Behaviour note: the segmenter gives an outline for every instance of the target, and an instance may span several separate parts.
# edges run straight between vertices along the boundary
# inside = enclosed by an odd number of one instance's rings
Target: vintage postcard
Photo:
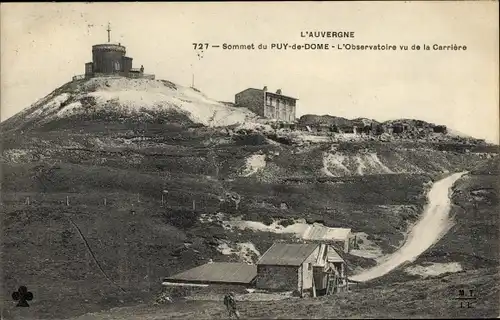
[[[1,184],[0,221],[1,319],[313,319],[364,318],[499,318],[499,273],[499,5],[498,1],[258,2],[58,3],[1,3]]]

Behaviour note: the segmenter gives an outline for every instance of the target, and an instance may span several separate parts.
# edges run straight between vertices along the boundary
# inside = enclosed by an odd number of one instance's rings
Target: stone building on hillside
[[[444,125],[437,125],[432,128],[433,132],[438,133],[442,133],[446,134],[447,132],[447,127]]]
[[[262,89],[249,88],[240,92],[235,95],[235,106],[247,108],[258,115],[269,119],[286,122],[295,122],[296,118],[296,101],[299,99],[283,95],[281,89],[277,90],[276,93],[269,92],[266,86]]]
[[[298,291],[301,296],[309,292],[312,296],[330,294],[348,289],[347,288],[346,262],[331,245],[316,243],[291,244],[283,243],[274,243],[262,256],[257,263],[257,275],[255,280],[256,288],[273,291]]]
[[[85,74],[73,77],[73,80],[104,76],[122,76],[130,78],[142,78],[153,79],[156,77],[152,74],[145,74],[143,65],[139,68],[132,68],[132,62],[133,58],[126,56],[126,48],[120,43],[111,43],[110,35],[111,29],[108,23],[107,33],[108,31],[108,42],[103,44],[97,44],[92,46],[92,62],[85,63]]]

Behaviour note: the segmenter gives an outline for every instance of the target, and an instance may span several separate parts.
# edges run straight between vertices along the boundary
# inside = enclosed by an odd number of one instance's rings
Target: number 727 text
[[[209,45],[208,43],[192,43],[194,51],[195,50],[199,50],[208,49]]]

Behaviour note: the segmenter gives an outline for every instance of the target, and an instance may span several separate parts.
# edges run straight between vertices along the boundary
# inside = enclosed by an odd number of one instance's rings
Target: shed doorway
[[[316,296],[319,296],[326,295],[327,291],[328,277],[328,273],[325,272],[324,267],[314,267],[313,270],[313,274],[314,288],[316,292]]]

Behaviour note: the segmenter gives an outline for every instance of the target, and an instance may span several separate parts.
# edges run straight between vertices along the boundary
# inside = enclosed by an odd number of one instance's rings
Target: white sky
[[[498,143],[499,122],[498,5],[497,1],[449,2],[426,2],[356,2],[222,3],[91,3],[1,4],[1,117],[3,121],[70,80],[73,75],[84,73],[84,63],[92,60],[91,45],[107,42],[106,25],[109,20],[112,25],[112,41],[120,42],[127,47],[127,55],[133,57],[134,67],[144,65],[146,73],[154,73],[158,78],[189,86],[194,72],[196,87],[212,98],[234,102],[234,94],[249,87],[262,88],[265,84],[272,92],[281,87],[283,94],[298,97],[298,114],[328,114],[350,118],[361,117],[373,118],[380,121],[398,118],[415,118],[447,125],[461,132]],[[468,51],[366,51],[362,52],[330,51],[224,51],[210,47],[200,60],[192,46],[193,42],[244,44],[282,42],[295,43],[320,43],[387,44],[404,45],[421,44],[467,44]],[[355,39],[302,39],[300,31],[355,31]]]

